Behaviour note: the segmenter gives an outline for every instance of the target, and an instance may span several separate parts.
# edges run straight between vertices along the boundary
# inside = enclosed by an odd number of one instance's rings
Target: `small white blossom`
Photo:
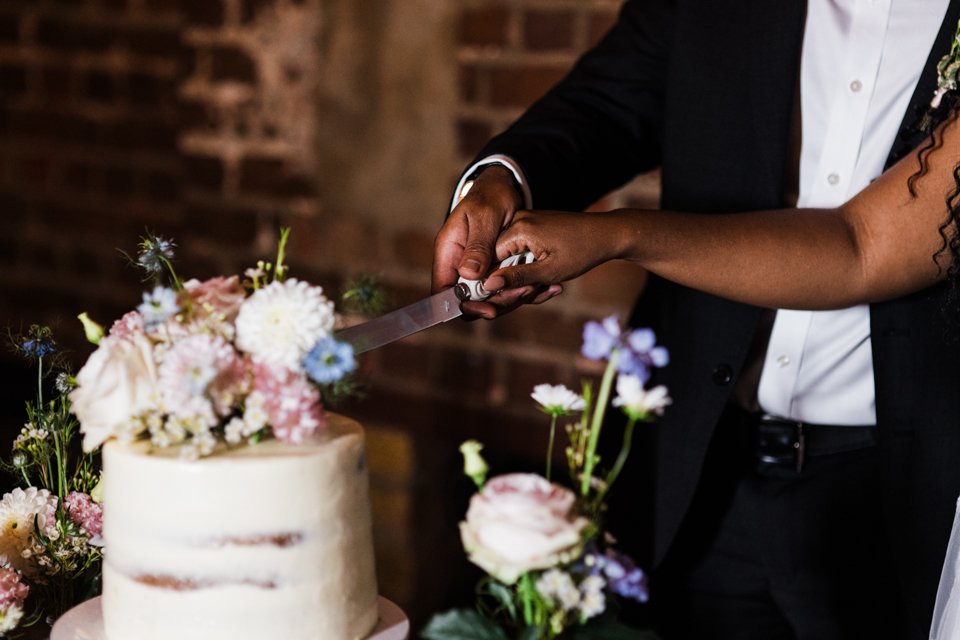
[[[619,375],[616,385],[617,395],[612,402],[613,406],[622,407],[625,413],[635,419],[645,419],[652,415],[662,415],[666,406],[670,405],[672,401],[665,386],[659,385],[649,390],[645,389],[642,380],[636,375]]]
[[[582,411],[585,407],[584,398],[562,385],[539,384],[535,386],[531,396],[542,408],[546,412],[552,415],[562,416],[574,411]]]

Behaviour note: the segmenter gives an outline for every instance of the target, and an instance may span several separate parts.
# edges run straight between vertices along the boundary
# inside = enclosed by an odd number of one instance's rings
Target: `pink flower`
[[[19,607],[22,607],[29,592],[29,587],[22,581],[22,577],[20,573],[13,569],[8,567],[0,567],[0,609],[7,610],[11,605]]]
[[[571,561],[580,551],[584,531],[588,524],[588,520],[573,513],[575,498],[573,492],[534,474],[514,473],[495,477],[487,482],[482,491],[471,498],[465,521],[460,524],[462,542],[472,561],[502,582],[510,584],[527,571],[552,567]]]
[[[244,373],[244,366],[238,353],[223,337],[206,334],[196,334],[176,341],[164,355],[158,374],[160,395],[165,409],[178,417],[189,420],[197,420],[210,427],[216,423],[215,412],[224,415],[230,411],[234,396],[231,392],[241,384]]]
[[[100,540],[102,533],[102,525],[103,509],[102,505],[95,503],[89,494],[75,491],[69,493],[64,502],[64,506],[67,514],[74,523],[78,525],[81,529],[91,540],[95,544]]]
[[[319,391],[307,379],[302,373],[283,368],[259,364],[254,366],[254,389],[265,397],[264,408],[274,435],[277,439],[291,443],[300,443],[319,429],[324,428],[326,423],[322,410]]]
[[[109,336],[124,339],[129,339],[135,334],[144,334],[145,332],[143,316],[137,311],[130,311],[123,316],[113,324],[109,331]]]
[[[217,277],[201,282],[192,278],[184,284],[184,291],[194,310],[193,319],[189,323],[192,332],[200,332],[208,330],[223,336],[232,341],[236,332],[234,325],[241,303],[246,299],[246,292],[241,285],[237,276]]]

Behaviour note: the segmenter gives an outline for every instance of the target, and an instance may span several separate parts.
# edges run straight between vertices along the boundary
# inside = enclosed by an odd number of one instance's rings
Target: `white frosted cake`
[[[180,460],[175,448],[150,453],[148,442],[129,444],[110,442],[104,447],[104,532],[106,555],[103,570],[103,614],[107,640],[262,640],[267,637],[288,640],[355,640],[366,637],[377,623],[377,599],[363,433],[357,422],[328,413],[329,428],[317,438],[297,446],[273,440],[218,453],[199,461]]]

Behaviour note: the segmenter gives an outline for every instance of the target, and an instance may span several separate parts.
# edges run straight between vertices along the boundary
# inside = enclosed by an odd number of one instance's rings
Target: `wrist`
[[[524,196],[522,188],[511,171],[502,164],[492,163],[480,167],[467,179],[478,191],[493,197],[499,202],[504,209],[513,212],[524,207]]]

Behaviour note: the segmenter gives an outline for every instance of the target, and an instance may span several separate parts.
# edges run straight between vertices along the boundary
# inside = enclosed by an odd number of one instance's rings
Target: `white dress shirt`
[[[802,123],[798,207],[828,208],[843,204],[881,173],[945,13],[949,0],[809,0],[801,60],[801,113]],[[758,388],[758,401],[764,412],[804,422],[839,425],[872,425],[877,421],[868,305],[835,311],[777,310]],[[453,205],[469,190],[469,177],[482,165],[496,163],[509,167],[521,185],[528,209],[534,204],[522,169],[510,157],[490,156],[470,167],[456,188]]]
[[[801,97],[802,131],[798,207],[833,207],[844,203],[881,173],[947,8],[948,0],[812,0],[808,3],[807,20],[801,60]],[[810,423],[853,425],[875,424],[876,418],[869,308],[865,305],[837,311],[777,311],[758,389],[759,405],[768,413]]]

